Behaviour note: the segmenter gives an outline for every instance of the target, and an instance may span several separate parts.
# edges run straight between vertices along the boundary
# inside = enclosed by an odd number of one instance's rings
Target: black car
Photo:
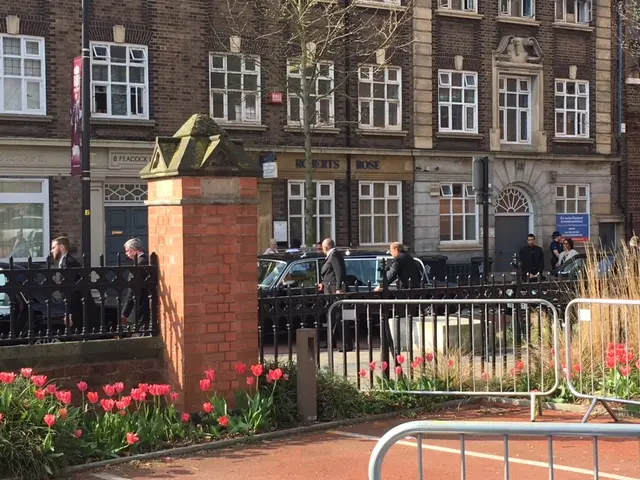
[[[258,286],[263,296],[274,296],[301,293],[302,289],[315,289],[320,282],[320,270],[325,260],[324,254],[316,250],[310,251],[302,250],[298,252],[281,253],[266,255],[259,255],[258,260]],[[346,268],[346,282],[349,292],[359,292],[374,289],[381,284],[380,270],[382,261],[386,262],[388,267],[393,257],[389,252],[371,251],[363,251],[347,249],[340,249],[344,256]],[[425,267],[421,260],[414,258],[423,277],[423,284],[430,283]],[[396,281],[389,286],[394,289]]]

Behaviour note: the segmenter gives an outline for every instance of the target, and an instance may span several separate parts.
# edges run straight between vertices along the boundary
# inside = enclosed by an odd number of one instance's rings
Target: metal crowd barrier
[[[568,303],[565,312],[565,357],[564,372],[570,392],[578,398],[591,400],[591,404],[582,421],[587,422],[597,404],[601,403],[614,420],[619,420],[608,403],[619,403],[640,406],[640,300],[608,299],[593,299],[577,298]]]
[[[458,438],[460,442],[458,449],[447,448],[446,452],[459,454],[461,478],[465,480],[468,472],[467,457],[499,460],[500,456],[468,451],[465,444],[467,437],[481,436],[486,437],[502,437],[504,446],[502,458],[504,465],[504,479],[519,478],[511,475],[511,465],[516,464],[543,467],[548,467],[549,479],[553,480],[558,472],[562,471],[592,476],[595,480],[600,478],[599,439],[604,437],[613,438],[640,438],[640,430],[639,425],[546,423],[542,424],[487,422],[452,422],[415,421],[402,424],[388,431],[377,443],[371,455],[368,470],[368,480],[381,480],[383,463],[388,452],[396,444],[417,446],[418,479],[425,479],[425,468],[429,468],[429,463],[425,464],[423,451],[430,448],[422,442],[436,436],[454,439]],[[593,455],[593,472],[582,468],[568,467],[554,464],[554,437],[592,437]],[[511,458],[509,442],[512,436],[527,437],[542,437],[547,439],[548,458],[546,463],[525,459],[520,455]],[[617,475],[603,474],[602,478],[630,478]],[[407,442],[407,437],[415,437],[416,443]],[[636,459],[638,466],[635,472],[640,472],[640,459]],[[633,462],[632,458],[624,458],[624,462]],[[405,460],[403,468],[408,468]]]
[[[527,397],[531,399],[531,420],[535,420],[536,408],[541,411],[541,398],[553,394],[560,384],[559,323],[557,310],[549,301],[537,299],[346,299],[333,303],[327,313],[328,368],[330,372],[335,373],[334,344],[334,326],[355,322],[356,339],[363,323],[368,331],[368,349],[363,358],[357,341],[355,357],[342,350],[342,375],[348,378],[350,368],[354,367],[358,384],[368,376],[371,388],[375,383],[391,391],[411,394],[444,396]],[[374,359],[372,327],[374,317],[380,322],[380,359]],[[384,382],[390,378],[418,380],[406,383],[412,388],[397,389],[398,382]],[[341,318],[334,318],[334,313],[341,313]],[[345,333],[342,327],[342,338],[345,342]]]

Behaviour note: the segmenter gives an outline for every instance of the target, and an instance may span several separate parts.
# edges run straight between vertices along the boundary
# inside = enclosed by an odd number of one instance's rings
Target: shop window
[[[359,182],[359,234],[360,244],[387,244],[398,241],[402,242],[402,229],[401,204],[402,186],[401,182]]]
[[[316,238],[308,238],[305,223],[305,207],[306,203],[305,192],[305,181],[289,181],[288,186],[288,221],[289,245],[293,239],[301,240],[302,245],[311,246],[328,237],[335,238],[335,208],[334,181],[314,181],[313,184],[315,188],[314,196],[314,200],[315,205],[313,219],[315,226],[316,234]]]
[[[0,179],[0,256],[5,259],[9,257],[23,261],[30,256],[37,261],[44,261],[48,255],[49,249],[49,194],[48,181],[43,179],[5,179]]]
[[[476,204],[475,195],[471,184],[458,183],[440,184],[440,242],[477,242],[479,237],[478,226],[478,212]]]

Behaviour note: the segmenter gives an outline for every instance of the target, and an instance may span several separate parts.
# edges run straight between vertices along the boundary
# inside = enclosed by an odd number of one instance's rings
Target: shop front
[[[306,231],[305,219],[307,166],[302,153],[288,153],[277,154],[277,179],[272,180],[272,236],[283,246],[291,245],[292,241],[299,240],[303,245],[310,246],[328,237],[334,238],[339,245],[370,247],[388,245],[390,241],[403,240],[411,244],[413,227],[410,218],[405,214],[413,209],[413,157],[407,156],[352,154],[315,154],[313,162],[314,205],[313,209],[315,234],[312,238]]]

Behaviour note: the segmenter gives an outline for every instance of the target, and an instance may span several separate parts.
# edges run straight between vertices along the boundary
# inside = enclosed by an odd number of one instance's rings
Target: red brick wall
[[[46,375],[61,387],[75,390],[77,382],[81,380],[86,381],[92,389],[103,391],[101,386],[118,381],[124,382],[126,387],[130,388],[140,383],[161,383],[165,381],[162,351],[162,343],[160,338],[145,337],[122,340],[100,340],[88,342],[71,342],[28,346],[2,347],[0,351],[0,371],[18,371],[24,367],[33,368],[36,373]]]
[[[185,177],[150,181],[149,187],[149,249],[157,252],[160,266],[160,324],[164,342],[168,378],[183,390],[186,408],[197,408],[202,398],[198,383],[205,369],[214,368],[219,373],[215,386],[217,392],[229,394],[241,386],[233,366],[239,361],[251,363],[256,361],[258,348],[257,321],[257,296],[255,292],[255,246],[257,242],[258,200],[257,178],[234,179],[207,177]],[[219,202],[215,202],[215,191],[227,190],[226,184],[239,179],[239,191]],[[188,200],[183,204],[169,205],[165,203],[177,203],[183,199]]]

